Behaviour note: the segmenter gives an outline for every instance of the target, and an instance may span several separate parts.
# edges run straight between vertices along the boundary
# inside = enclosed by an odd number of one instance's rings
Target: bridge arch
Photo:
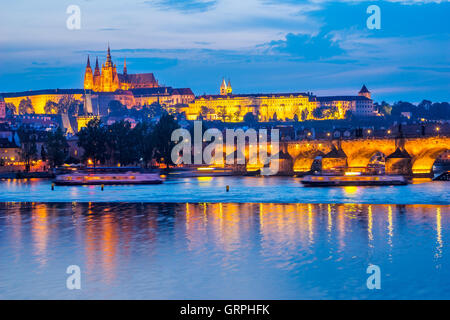
[[[432,174],[432,168],[435,162],[439,156],[450,149],[442,146],[437,147],[424,150],[417,155],[413,158],[412,167],[413,174],[419,175],[422,174]]]
[[[343,150],[346,154],[348,159],[347,160],[349,167],[367,167],[370,161],[375,154],[381,153],[387,156],[393,153],[396,148],[396,144],[395,140],[391,139],[372,139],[370,140],[353,140],[343,141],[341,145]]]

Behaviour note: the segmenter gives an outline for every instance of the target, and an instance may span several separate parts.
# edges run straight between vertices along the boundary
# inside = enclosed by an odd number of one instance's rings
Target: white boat
[[[126,185],[149,184],[159,184],[163,183],[163,180],[158,173],[151,173],[128,171],[121,171],[101,170],[99,171],[75,172],[73,173],[58,175],[54,181],[55,185]]]
[[[346,175],[309,175],[304,177],[302,181],[301,181],[303,185],[311,187],[318,187],[341,186],[375,186],[398,185],[404,185],[408,184],[408,180],[404,177],[399,175],[367,175],[351,174],[347,173]]]

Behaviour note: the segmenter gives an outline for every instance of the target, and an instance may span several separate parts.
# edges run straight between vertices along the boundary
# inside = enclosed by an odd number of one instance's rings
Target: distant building
[[[363,117],[370,116],[374,116],[375,114],[370,92],[367,89],[365,85],[363,85],[362,89],[359,91],[358,96],[331,96],[317,97],[317,101],[319,102],[319,106],[323,108],[336,108],[339,110],[351,111],[352,115]]]
[[[236,122],[243,121],[244,115],[250,112],[258,116],[259,121],[284,120],[295,120],[302,121],[307,120],[344,119],[348,110],[357,116],[370,116],[374,115],[373,108],[373,102],[370,97],[370,93],[364,85],[357,96],[343,96],[317,97],[308,93],[287,93],[265,94],[233,94],[230,81],[227,83],[223,78],[220,88],[220,95],[205,95],[197,97],[189,106],[183,109],[186,114],[188,120],[195,120],[200,116],[205,119],[212,120],[218,120]]]

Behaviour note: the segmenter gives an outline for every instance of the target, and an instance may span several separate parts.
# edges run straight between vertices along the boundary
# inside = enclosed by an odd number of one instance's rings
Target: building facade
[[[370,93],[364,85],[358,96],[349,96],[317,97],[309,93],[288,93],[266,94],[233,94],[230,80],[227,84],[224,78],[220,87],[220,94],[216,95],[205,95],[197,97],[189,106],[183,109],[188,120],[194,120],[200,117],[207,120],[219,120],[233,122],[243,121],[243,117],[249,112],[257,116],[259,121],[273,121],[296,120],[300,121],[311,120],[344,119],[349,110],[356,115],[366,116],[373,115],[373,102],[370,97]]]

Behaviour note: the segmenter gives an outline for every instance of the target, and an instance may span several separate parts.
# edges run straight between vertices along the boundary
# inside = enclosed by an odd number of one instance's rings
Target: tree
[[[41,153],[40,151],[41,156],[41,160],[45,162],[47,159],[47,150],[46,152],[45,148],[43,144],[41,147]]]
[[[15,114],[16,114],[17,110],[16,111],[16,106],[12,103],[7,103],[5,104],[6,110],[7,115],[11,115],[11,116]]]
[[[58,127],[56,131],[48,133],[46,143],[45,143],[48,155],[48,159],[51,167],[56,167],[62,165],[66,159],[68,155],[68,144],[65,136],[61,128],[62,127]]]
[[[294,114],[293,121],[298,122],[299,120],[299,118],[297,114]]]
[[[93,160],[94,168],[97,162],[104,163],[107,158],[107,134],[106,129],[100,119],[96,118],[88,122],[86,127],[82,128],[82,130],[78,132],[78,146],[84,148],[83,160],[85,161],[89,159]]]
[[[37,135],[35,131],[26,128],[22,126],[17,131],[20,140],[21,146],[21,150],[20,154],[25,163],[25,171],[29,172],[30,168],[31,161],[37,160],[37,147],[36,143],[37,139]]]
[[[220,106],[219,108],[218,106],[217,114],[218,118],[222,119],[222,120],[224,123],[226,119],[228,115],[227,116],[227,111],[225,106]]]
[[[171,156],[171,152],[175,144],[171,139],[172,132],[180,127],[172,115],[165,113],[161,117],[159,122],[156,125],[154,130],[155,152],[158,162],[166,164],[168,170],[172,163]]]
[[[245,114],[243,118],[244,122],[250,126],[251,126],[257,123],[258,121],[257,116],[256,116],[251,112],[249,112]]]
[[[30,98],[27,97],[27,99],[22,99],[20,103],[19,104],[18,112],[22,115],[27,114],[35,114],[34,109],[31,101]]]
[[[240,119],[241,111],[239,110],[233,113],[233,115],[232,120],[236,122],[238,122]]]
[[[134,163],[139,160],[136,147],[136,139],[135,135],[136,131],[131,129],[131,124],[127,121],[119,121],[121,122],[116,122],[109,126],[107,133],[108,135],[107,140],[107,144],[110,150],[111,155],[114,160],[117,164],[126,165]]]
[[[74,114],[78,114],[78,111],[80,106],[80,102],[74,98],[74,96],[70,94],[67,94],[62,96],[57,105],[57,113],[61,114],[64,113],[73,115]]]
[[[203,119],[207,119],[208,113],[209,115],[209,111],[208,107],[204,106],[203,107],[202,105],[200,114],[202,118]]]
[[[308,118],[309,113],[308,109],[304,109],[301,113],[301,119],[302,121],[306,121]]]
[[[44,108],[44,112],[47,114],[57,114],[58,112],[58,104],[50,100],[48,100],[45,105]]]
[[[142,122],[137,124],[135,128],[134,128],[136,140],[135,142],[138,156],[139,159],[142,159],[145,167],[148,167],[148,164],[152,161],[154,153],[155,144],[154,140],[153,127],[147,122]]]
[[[126,115],[128,110],[120,101],[116,100],[113,100],[108,103],[108,111],[109,115],[116,116],[122,116]]]

